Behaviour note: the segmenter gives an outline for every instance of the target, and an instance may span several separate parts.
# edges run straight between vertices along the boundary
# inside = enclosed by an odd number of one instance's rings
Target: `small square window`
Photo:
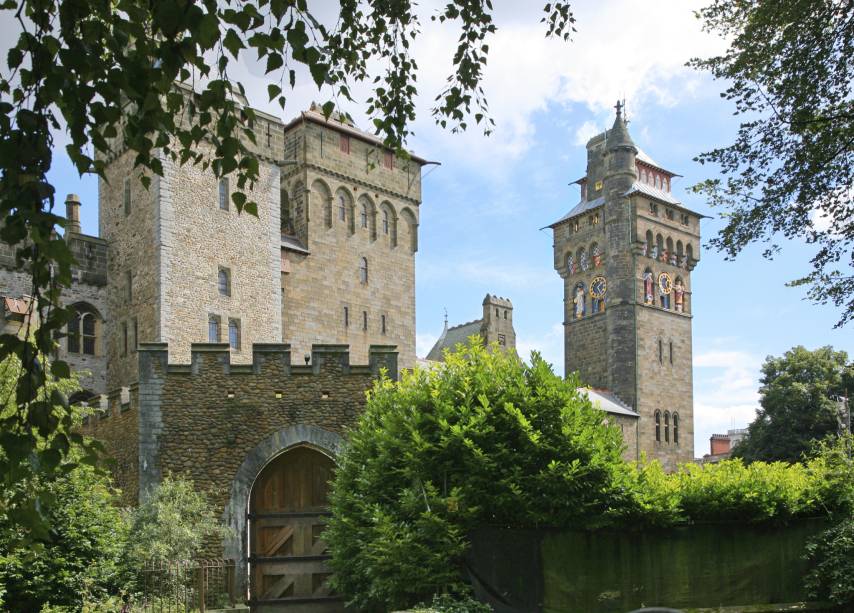
[[[229,182],[228,178],[220,178],[219,185],[219,208],[222,210],[229,210],[229,199],[230,195],[229,190]]]
[[[339,143],[340,151],[346,154],[350,154],[350,139],[349,135],[343,134],[339,134]]]

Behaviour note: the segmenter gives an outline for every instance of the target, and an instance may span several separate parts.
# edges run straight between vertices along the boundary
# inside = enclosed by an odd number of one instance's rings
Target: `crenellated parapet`
[[[139,383],[108,393],[100,411],[88,419],[83,431],[104,441],[115,461],[115,477],[125,493],[127,503],[134,503],[167,474],[184,474],[202,488],[213,491],[232,480],[246,456],[264,440],[287,429],[316,428],[343,437],[365,407],[367,392],[383,371],[394,380],[398,375],[398,349],[392,345],[370,345],[368,364],[351,364],[348,344],[314,344],[308,354],[296,355],[289,344],[253,344],[251,363],[233,363],[228,344],[216,343],[192,344],[190,363],[170,363],[167,343],[141,343],[138,349]]]

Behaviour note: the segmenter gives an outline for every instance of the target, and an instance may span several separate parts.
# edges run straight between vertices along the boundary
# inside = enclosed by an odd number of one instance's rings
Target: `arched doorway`
[[[343,611],[343,603],[330,592],[327,582],[330,572],[327,563],[329,556],[321,535],[329,515],[327,499],[328,485],[334,471],[334,462],[330,457],[311,447],[302,445],[290,449],[273,460],[260,472],[251,490],[248,520],[250,552],[249,561],[250,585],[250,600],[255,611],[289,611],[311,613]]]

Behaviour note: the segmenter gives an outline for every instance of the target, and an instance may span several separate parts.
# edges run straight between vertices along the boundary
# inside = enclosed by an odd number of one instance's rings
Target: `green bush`
[[[335,588],[361,610],[385,610],[409,607],[444,591],[462,593],[460,563],[468,545],[465,534],[474,526],[486,524],[517,527],[542,526],[596,526],[607,520],[613,500],[620,500],[622,437],[577,389],[577,380],[564,381],[535,353],[529,367],[511,353],[489,350],[475,342],[448,356],[442,368],[405,373],[399,384],[386,379],[378,381],[339,461],[331,495],[332,518],[324,535],[332,550]]]
[[[50,605],[71,610],[80,610],[86,602],[101,600],[120,591],[123,585],[121,551],[126,532],[126,527],[108,478],[87,466],[78,466],[63,476],[41,485],[54,498],[47,514],[51,529],[47,539],[36,544],[28,543],[22,547],[21,529],[4,514],[0,514],[0,591],[3,595],[4,610],[25,612],[38,611]]]
[[[854,606],[854,518],[848,517],[809,543],[807,547],[807,556],[816,565],[806,578],[806,587],[812,598],[830,601],[841,606]]]
[[[685,464],[673,478],[678,481],[680,504],[685,516],[694,521],[741,521],[746,522],[783,521],[794,517],[816,514],[820,511],[811,495],[813,491],[808,471],[803,465],[795,464],[754,462],[746,467],[740,460],[736,459],[707,465]]]
[[[125,553],[126,563],[135,568],[163,563],[191,560],[199,556],[208,541],[221,541],[226,532],[219,520],[218,515],[205,494],[195,489],[191,481],[166,475],[159,484],[150,491],[144,501],[129,513],[129,529]]]

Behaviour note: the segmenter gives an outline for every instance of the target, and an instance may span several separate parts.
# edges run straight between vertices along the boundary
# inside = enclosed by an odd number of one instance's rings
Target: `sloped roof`
[[[441,335],[426,357],[427,360],[439,361],[443,361],[443,353],[446,348],[452,350],[459,343],[465,344],[470,336],[480,334],[483,320],[479,319],[449,328],[446,326]]]
[[[579,390],[586,395],[595,406],[608,413],[636,417],[640,416],[614,394],[608,390],[584,388]]]
[[[24,296],[19,298],[9,297],[3,297],[4,307],[5,311],[11,314],[18,315],[25,315],[30,312],[31,298],[27,296]]]
[[[604,204],[605,200],[604,196],[599,197],[589,201],[581,201],[564,216],[546,227],[553,227],[567,220],[579,215],[583,214]]]

